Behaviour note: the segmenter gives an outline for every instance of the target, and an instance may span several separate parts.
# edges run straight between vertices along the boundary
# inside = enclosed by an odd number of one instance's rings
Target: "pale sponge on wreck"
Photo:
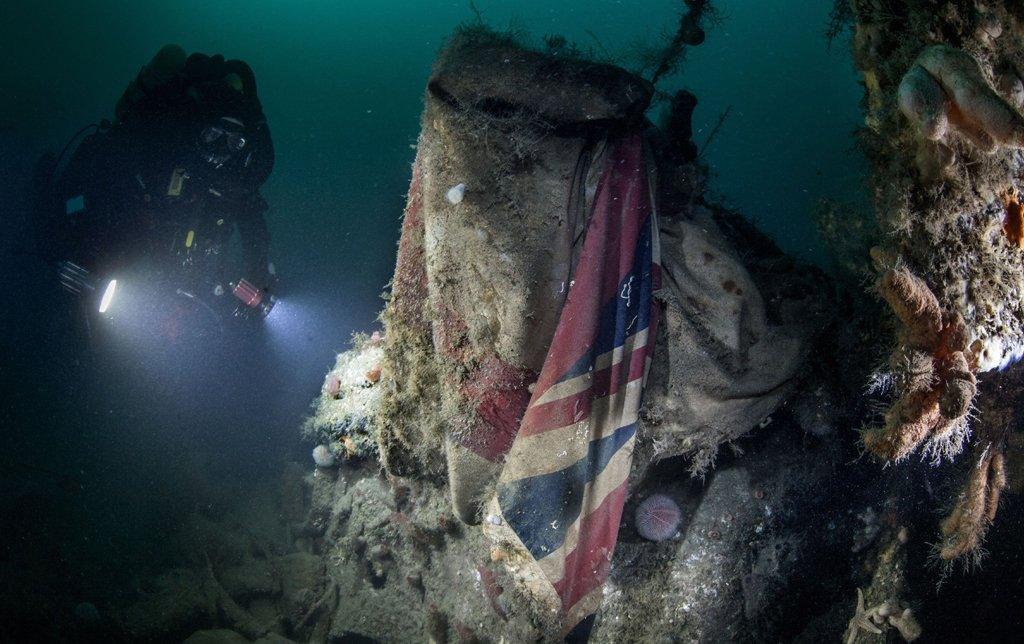
[[[951,128],[962,134],[977,147],[991,154],[1003,146],[1015,148],[1024,147],[1024,118],[990,87],[977,61],[968,53],[946,45],[935,45],[925,48],[903,78],[898,90],[898,101],[900,109],[918,128],[922,136],[931,140],[944,140]]]

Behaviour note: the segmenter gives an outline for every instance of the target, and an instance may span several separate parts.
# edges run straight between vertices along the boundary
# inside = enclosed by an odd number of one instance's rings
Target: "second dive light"
[[[255,311],[263,318],[267,317],[276,303],[276,298],[265,291],[256,287],[250,282],[243,278],[232,284],[232,294],[248,309]]]

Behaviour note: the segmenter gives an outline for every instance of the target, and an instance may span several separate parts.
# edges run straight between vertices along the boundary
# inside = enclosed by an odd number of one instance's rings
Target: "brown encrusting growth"
[[[1002,229],[1004,234],[1011,245],[1018,248],[1024,248],[1024,206],[1021,202],[1019,193],[1015,189],[1011,188],[1003,194],[1003,201],[1006,211],[1004,216]]]
[[[1018,151],[1024,141],[1024,13],[1019,2],[956,0],[852,0],[854,58],[865,87],[865,128],[860,132],[864,149],[875,168],[873,186],[876,212],[884,245],[880,291],[902,322],[898,349],[876,382],[895,385],[896,398],[885,416],[884,426],[866,432],[863,440],[870,451],[886,461],[904,457],[920,445],[933,460],[957,455],[967,444],[970,429],[981,436],[974,448],[974,469],[954,512],[944,525],[943,558],[954,558],[977,549],[1003,484],[1003,438],[989,437],[1000,409],[1011,409],[1014,398],[976,396],[978,374],[996,384],[1006,375],[998,373],[1024,356],[1024,254],[1024,210],[1018,197],[1024,172],[1024,156]],[[980,407],[976,428],[967,426],[973,405]]]
[[[1002,491],[1010,488],[1010,483],[1020,484],[1020,471],[1015,466],[1015,445],[1020,443],[1020,434],[1013,431],[1021,422],[1020,411],[1024,402],[1024,371],[1019,366],[1001,375],[998,379],[988,378],[981,385],[987,395],[981,398],[975,430],[979,437],[973,449],[970,467],[950,513],[941,524],[942,541],[939,546],[939,556],[947,561],[970,555],[976,555],[987,530],[995,519]]]
[[[900,347],[892,355],[894,371],[903,375],[899,387],[899,396],[886,413],[884,426],[865,433],[864,444],[874,455],[887,460],[898,460],[906,456],[927,439],[957,440],[957,433],[962,433],[976,390],[976,379],[966,357],[967,337],[963,320],[957,314],[944,316],[933,293],[923,281],[905,268],[887,270],[879,281],[879,290],[902,324]]]
[[[951,514],[942,521],[941,530],[944,540],[939,553],[943,560],[952,560],[975,551],[980,544],[986,530],[995,518],[1001,493],[1007,485],[1003,445],[985,439],[976,445],[974,460],[968,479]]]

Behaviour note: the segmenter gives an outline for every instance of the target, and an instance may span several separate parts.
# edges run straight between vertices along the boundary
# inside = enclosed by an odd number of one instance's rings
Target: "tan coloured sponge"
[[[1024,147],[1024,118],[990,87],[977,61],[970,55],[958,49],[944,45],[935,45],[924,49],[903,78],[898,90],[898,103],[901,110],[917,127],[924,138],[936,141],[944,140],[950,129],[960,132],[979,148],[988,153],[993,153],[1003,146],[1017,148]]]
[[[863,438],[866,449],[884,460],[901,460],[926,441],[932,440],[952,446],[943,452],[958,451],[972,402],[977,390],[977,381],[966,355],[967,334],[963,319],[958,315],[943,315],[938,301],[925,282],[905,268],[887,270],[879,279],[879,291],[902,323],[901,342],[893,357],[894,367],[902,373],[899,395],[886,413],[884,425],[865,432]]]

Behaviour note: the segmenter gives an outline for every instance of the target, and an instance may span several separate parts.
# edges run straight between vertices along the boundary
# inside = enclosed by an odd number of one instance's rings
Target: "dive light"
[[[246,307],[255,311],[263,318],[267,317],[276,303],[276,298],[265,291],[256,287],[247,280],[243,278],[232,284],[232,294]]]
[[[98,311],[102,314],[106,313],[114,297],[117,285],[117,279],[111,279],[105,288],[101,299]]]
[[[58,271],[61,284],[67,291],[79,296],[86,291],[97,292],[97,280],[84,268],[70,261],[64,261],[59,264]],[[98,309],[99,314],[106,314],[114,298],[117,286],[117,279],[111,279],[106,284],[102,292]]]

